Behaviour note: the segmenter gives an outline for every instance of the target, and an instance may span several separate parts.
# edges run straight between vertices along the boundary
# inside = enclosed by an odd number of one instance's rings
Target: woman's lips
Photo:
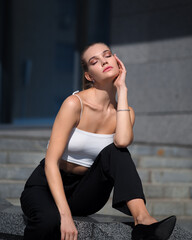
[[[104,72],[109,71],[114,67],[111,66],[106,67],[103,71]]]

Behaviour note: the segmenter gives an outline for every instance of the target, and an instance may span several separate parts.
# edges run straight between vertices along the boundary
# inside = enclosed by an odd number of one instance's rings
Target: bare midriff
[[[84,175],[88,169],[87,167],[82,166],[72,163],[68,162],[64,160],[61,160],[59,164],[60,169],[61,169],[66,172],[80,175]]]

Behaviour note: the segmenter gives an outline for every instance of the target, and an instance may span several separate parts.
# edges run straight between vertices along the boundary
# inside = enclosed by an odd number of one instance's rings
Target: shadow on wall
[[[114,9],[112,15],[112,21],[113,29],[116,29],[116,32],[112,31],[112,44],[120,44],[142,42],[146,42],[165,39],[182,37],[192,35],[192,0],[175,0],[159,1],[147,0],[143,1],[135,0],[119,0],[114,0],[112,8]]]

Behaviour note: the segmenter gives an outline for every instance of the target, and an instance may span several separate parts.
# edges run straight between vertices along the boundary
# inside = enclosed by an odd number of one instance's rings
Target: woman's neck
[[[92,91],[94,98],[95,103],[96,103],[101,106],[103,106],[103,109],[105,109],[109,108],[112,104],[115,108],[116,106],[116,98],[115,100],[116,94],[116,89],[113,85],[109,90],[109,87],[105,88],[102,88],[92,87]]]

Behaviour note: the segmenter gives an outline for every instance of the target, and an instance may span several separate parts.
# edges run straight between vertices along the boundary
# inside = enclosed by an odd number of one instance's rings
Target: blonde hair
[[[83,72],[82,81],[83,86],[83,90],[88,89],[92,87],[93,87],[93,82],[90,81],[85,78],[85,72],[89,71],[88,70],[87,62],[85,61],[84,56],[85,52],[92,46],[96,45],[97,44],[102,44],[107,46],[109,46],[102,42],[96,42],[94,43],[93,43],[85,47],[81,54],[81,64]]]

